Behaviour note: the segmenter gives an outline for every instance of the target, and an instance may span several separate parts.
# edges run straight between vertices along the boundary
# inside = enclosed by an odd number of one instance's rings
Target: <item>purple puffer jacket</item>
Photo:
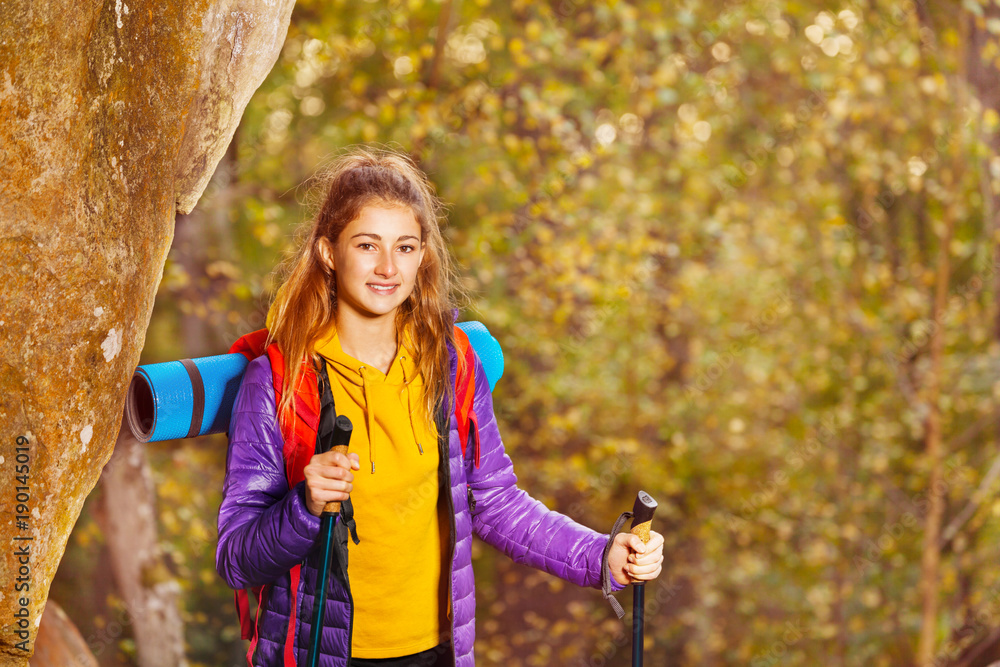
[[[301,563],[296,600],[294,652],[297,665],[306,665],[318,570],[320,520],[305,508],[304,482],[289,490],[286,478],[270,366],[266,354],[252,361],[245,372],[232,412],[226,474],[218,524],[217,570],[227,584],[235,590],[273,583],[259,620],[259,638],[251,664],[272,667],[282,665],[290,614],[291,568]],[[442,642],[451,639],[456,667],[474,667],[475,604],[471,546],[473,533],[517,562],[551,573],[577,585],[600,588],[603,550],[610,538],[578,524],[561,514],[550,510],[517,487],[511,460],[504,450],[494,414],[488,379],[477,356],[474,410],[478,419],[481,454],[479,469],[473,466],[471,445],[463,458],[455,416],[450,414],[450,428],[445,428],[443,411],[438,420],[441,486],[450,488],[451,530],[451,629],[442,629]],[[332,566],[321,640],[320,667],[346,667],[349,663],[353,616],[346,562],[347,529],[337,518],[334,547],[343,565]],[[452,383],[456,369],[456,352],[451,348]],[[611,578],[613,591],[624,588]]]

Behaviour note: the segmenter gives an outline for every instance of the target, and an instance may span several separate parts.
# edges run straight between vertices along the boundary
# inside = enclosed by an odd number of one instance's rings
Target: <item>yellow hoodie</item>
[[[439,503],[437,426],[423,417],[423,380],[416,370],[406,336],[387,374],[344,353],[335,330],[316,343],[315,350],[326,359],[337,415],[346,415],[354,425],[349,451],[359,453],[361,466],[355,475],[351,494],[360,544],[348,539],[350,587],[355,606],[352,655],[361,658],[388,658],[416,653],[439,645],[442,629],[448,628],[447,611],[446,551],[449,524],[445,503]]]

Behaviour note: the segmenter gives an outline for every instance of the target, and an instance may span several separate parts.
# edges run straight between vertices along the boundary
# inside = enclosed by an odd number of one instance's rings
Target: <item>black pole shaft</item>
[[[340,508],[340,502],[327,503],[321,516],[321,526],[319,540],[321,552],[315,599],[316,601],[311,629],[307,662],[307,667],[318,667],[319,649],[323,626],[335,520]],[[332,408],[329,412],[323,411],[318,432],[318,449],[323,453],[332,449],[346,455],[353,428],[349,419],[342,414],[333,419]]]
[[[632,667],[642,667],[643,663],[644,628],[644,604],[645,584],[641,581],[633,581],[633,618],[632,629],[633,633],[632,650]],[[649,542],[651,521],[657,505],[656,501],[644,491],[639,491],[634,505],[631,532],[639,537],[645,543]]]
[[[323,626],[327,584],[329,577],[329,570],[333,536],[334,516],[324,513],[321,519],[320,541],[321,547],[321,564],[318,579],[319,585],[315,600],[316,604],[310,638],[308,658],[308,667],[317,667],[319,656],[319,647]]]
[[[633,667],[642,667],[643,663],[644,623],[644,603],[645,585],[642,583],[633,583],[633,630],[632,663]]]

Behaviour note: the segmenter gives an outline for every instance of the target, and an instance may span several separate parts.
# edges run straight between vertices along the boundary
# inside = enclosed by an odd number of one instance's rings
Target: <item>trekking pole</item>
[[[319,647],[322,630],[330,565],[335,518],[340,511],[341,501],[332,501],[325,504],[321,519],[320,541],[321,547],[321,557],[315,606],[310,638],[307,666],[318,667]],[[332,437],[325,437],[324,431],[329,429],[328,424],[325,430],[321,419],[319,430],[322,453],[331,450],[347,455],[349,443],[353,428],[351,421],[345,415],[339,415],[334,422]]]
[[[644,620],[644,603],[645,581],[633,581],[633,624],[632,663],[633,667],[643,667]],[[645,543],[649,543],[652,516],[657,506],[656,501],[648,494],[640,490],[637,495],[634,507],[630,532],[638,537]]]

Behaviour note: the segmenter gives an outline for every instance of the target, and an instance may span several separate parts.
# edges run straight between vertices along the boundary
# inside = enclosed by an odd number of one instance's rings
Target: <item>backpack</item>
[[[297,384],[293,389],[295,397],[295,415],[291,414],[290,406],[277,417],[283,440],[283,457],[289,489],[304,480],[304,468],[315,453],[321,406],[317,373],[311,364],[304,360]],[[456,416],[463,458],[466,454],[470,435],[473,439],[473,461],[476,468],[480,466],[480,447],[477,418],[473,408],[475,392],[475,352],[464,330],[456,325],[454,332],[458,362],[454,390]],[[229,353],[239,353],[251,360],[266,354],[271,366],[276,405],[280,405],[284,373],[284,357],[275,342],[265,348],[268,330],[262,329],[241,336],[230,348]],[[252,665],[252,657],[257,644],[260,613],[265,604],[271,586],[266,584],[252,589],[258,602],[256,619],[251,618],[249,606],[249,592],[245,590],[236,591],[234,596],[241,627],[241,637],[250,641],[246,664]],[[296,565],[290,572],[291,603],[289,625],[284,648],[284,665],[288,667],[296,665],[293,651],[300,566]]]

